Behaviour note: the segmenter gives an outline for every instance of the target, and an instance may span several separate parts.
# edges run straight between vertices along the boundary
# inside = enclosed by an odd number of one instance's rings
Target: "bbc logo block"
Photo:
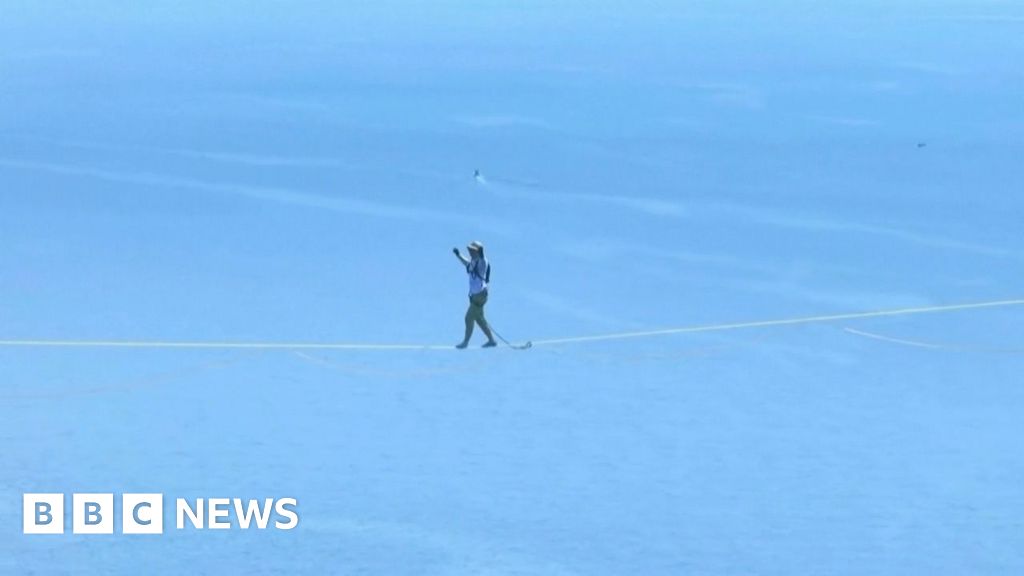
[[[72,496],[73,505],[72,510],[73,534],[113,534],[113,494],[77,493]]]
[[[23,534],[64,534],[64,495],[60,493],[40,493],[38,494],[23,494]]]
[[[122,534],[163,534],[163,494],[122,494]]]
[[[106,493],[74,493],[71,499],[71,526],[73,534],[113,534],[115,520],[114,495]],[[64,534],[65,528],[64,495],[59,493],[23,493],[23,534]],[[121,500],[121,531],[125,534],[163,534],[163,494],[147,493],[143,494],[123,494]]]
[[[70,495],[71,507],[66,514],[64,493],[25,493],[23,497],[23,534],[64,534],[69,523],[73,534],[104,535],[114,534],[118,517],[120,534],[164,534],[164,495],[159,493],[123,493],[117,503],[112,493],[74,493]],[[177,520],[170,526],[178,530],[242,530],[257,529],[293,530],[299,523],[298,502],[294,497],[253,499],[231,498],[176,498],[170,518]]]

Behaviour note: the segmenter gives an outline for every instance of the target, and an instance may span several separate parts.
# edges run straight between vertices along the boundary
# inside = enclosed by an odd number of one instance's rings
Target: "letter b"
[[[60,534],[64,533],[63,494],[57,493],[33,494],[25,493],[23,497],[23,534]]]
[[[51,512],[52,506],[45,502],[37,502],[35,505],[35,525],[47,525],[51,523],[53,519]]]
[[[113,534],[113,494],[73,494],[73,534]]]
[[[101,524],[102,520],[102,515],[100,512],[100,505],[95,502],[85,502],[85,517],[83,521],[86,526],[95,526]]]

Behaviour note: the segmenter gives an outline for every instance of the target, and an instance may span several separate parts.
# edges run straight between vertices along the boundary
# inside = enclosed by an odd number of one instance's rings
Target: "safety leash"
[[[532,341],[527,341],[522,344],[514,344],[510,342],[506,339],[488,322],[488,327],[494,335],[498,337],[504,344],[510,348],[517,350],[526,350],[532,347],[533,345]]]

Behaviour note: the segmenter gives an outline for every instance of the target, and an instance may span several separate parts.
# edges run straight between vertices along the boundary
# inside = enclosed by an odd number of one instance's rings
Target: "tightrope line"
[[[884,310],[747,322],[704,325],[663,329],[537,340],[532,341],[533,347],[643,338],[682,334],[834,322],[843,320],[916,315],[999,307],[1024,306],[1024,299],[981,302]],[[262,350],[339,350],[357,351],[364,350],[393,351],[455,350],[454,346],[441,344],[339,343],[191,341],[76,340],[8,339],[0,341],[0,347],[59,348],[122,348],[145,349],[239,349]]]
[[[70,348],[129,348],[152,349],[238,349],[265,350],[444,350],[455,349],[452,345],[383,344],[333,343],[250,342],[210,341],[131,341],[109,340],[0,340],[0,347],[39,347]]]
[[[925,314],[974,309],[1015,306],[1024,305],[1024,299],[974,303],[882,310],[869,312],[851,313],[772,320],[685,327],[590,336],[584,336],[532,341],[535,346],[629,339],[678,334],[721,331],[765,327],[832,322],[843,320]]]

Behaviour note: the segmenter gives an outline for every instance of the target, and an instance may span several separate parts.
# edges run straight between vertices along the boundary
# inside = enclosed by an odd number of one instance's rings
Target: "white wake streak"
[[[846,327],[844,332],[861,337],[894,344],[913,347],[937,350],[948,350],[956,352],[965,352],[997,354],[1019,354],[1024,353],[1024,348],[1007,348],[954,343],[928,342],[895,337]]]

